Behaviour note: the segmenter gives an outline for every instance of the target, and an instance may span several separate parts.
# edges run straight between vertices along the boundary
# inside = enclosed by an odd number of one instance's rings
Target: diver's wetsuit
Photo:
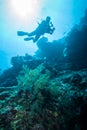
[[[40,23],[42,24],[38,24],[40,25],[35,29],[37,30],[32,31],[34,32],[28,33],[28,36],[30,37],[30,41],[32,38],[33,42],[36,42],[42,34],[43,36],[45,32],[46,33],[52,34],[54,32],[55,28],[53,26],[52,22],[50,22],[50,17],[49,16],[45,18],[47,19],[45,20],[44,20]],[[31,37],[31,36],[35,36],[36,37]]]

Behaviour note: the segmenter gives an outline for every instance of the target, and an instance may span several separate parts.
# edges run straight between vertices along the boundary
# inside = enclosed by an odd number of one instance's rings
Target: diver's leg
[[[24,41],[29,41],[34,39],[34,37],[27,37],[29,38],[24,38]]]
[[[36,42],[39,38],[41,35],[39,33],[38,36],[37,34],[33,40],[33,42]]]
[[[36,35],[36,30],[30,33],[28,33],[28,36],[32,36]]]

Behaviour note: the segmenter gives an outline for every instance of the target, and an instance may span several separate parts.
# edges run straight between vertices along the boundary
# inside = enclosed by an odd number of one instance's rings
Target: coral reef
[[[57,77],[53,73],[53,72],[46,68],[44,64],[40,64],[40,65],[33,69],[28,68],[28,66],[24,65],[21,70],[18,76],[17,77],[18,84],[16,86],[12,87],[1,87],[0,90],[0,129],[3,130],[38,130],[55,130],[53,129],[60,130],[80,130],[80,127],[86,126],[86,123],[82,121],[83,116],[86,112],[84,108],[84,104],[86,104],[87,96],[87,69],[85,69],[78,71],[70,71],[64,70],[59,72]],[[85,115],[85,120],[87,119]]]
[[[34,68],[39,65],[39,64],[43,62],[43,60],[39,58],[37,59],[27,54],[24,55],[26,56],[16,56],[11,58],[11,61],[12,67],[6,70],[2,73],[1,72],[0,79],[0,87],[5,86],[3,87],[7,86],[6,87],[17,85],[17,83],[18,83],[16,78],[19,73],[21,70],[23,65],[27,65],[28,67],[33,69]]]

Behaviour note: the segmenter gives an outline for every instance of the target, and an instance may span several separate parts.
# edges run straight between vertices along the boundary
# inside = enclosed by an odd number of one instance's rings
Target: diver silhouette
[[[33,31],[31,33],[20,31],[17,32],[18,35],[21,36],[27,35],[29,37],[23,39],[26,41],[33,40],[33,42],[36,42],[40,37],[46,33],[51,34],[52,35],[55,29],[55,28],[52,23],[51,20],[52,19],[48,16],[47,15],[46,20],[42,20],[42,21],[39,25],[38,23],[38,27]]]

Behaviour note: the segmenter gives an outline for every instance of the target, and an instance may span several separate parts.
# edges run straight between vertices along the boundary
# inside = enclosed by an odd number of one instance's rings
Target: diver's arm
[[[50,27],[53,27],[53,23],[51,21],[49,24]]]

